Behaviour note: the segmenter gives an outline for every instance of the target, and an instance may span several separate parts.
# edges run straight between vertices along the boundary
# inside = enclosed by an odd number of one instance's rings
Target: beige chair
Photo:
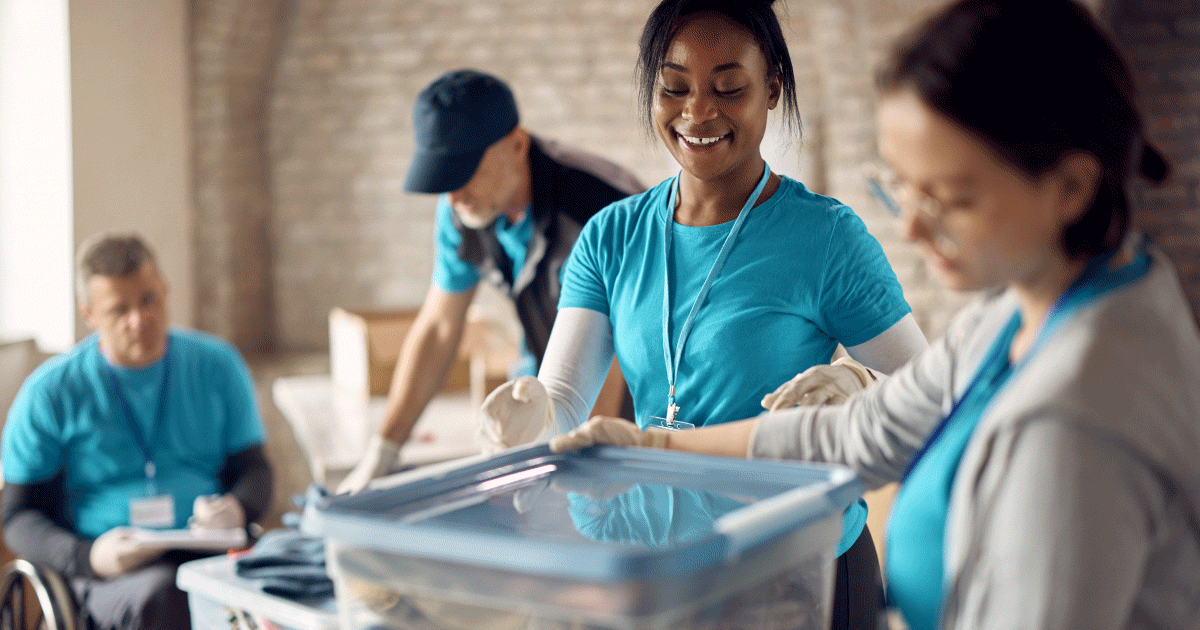
[[[0,410],[3,414],[0,418],[0,428],[2,426],[8,410],[20,387],[28,375],[45,359],[50,356],[40,351],[34,339],[22,339],[18,340],[0,341]]]

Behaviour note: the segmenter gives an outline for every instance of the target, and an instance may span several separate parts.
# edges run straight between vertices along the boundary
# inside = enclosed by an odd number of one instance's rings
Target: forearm
[[[702,427],[693,430],[668,432],[666,445],[668,449],[694,453],[747,459],[752,436],[758,419],[752,418],[744,420]]]
[[[775,459],[833,463],[848,466],[857,472],[869,490],[897,480],[938,419],[936,412],[924,416],[918,412],[902,418],[891,411],[884,401],[893,391],[903,387],[906,378],[903,372],[887,379],[875,387],[853,397],[842,405],[826,406],[801,406],[769,413],[758,417],[749,441],[750,456],[757,459]]]
[[[253,522],[262,517],[270,506],[273,494],[273,472],[267,460],[262,446],[256,446],[240,452],[228,455],[222,470],[222,491],[232,495],[239,501],[245,513],[247,523]]]
[[[584,308],[566,308],[558,312],[538,376],[554,406],[557,433],[566,433],[586,421],[604,383],[606,375],[614,362],[613,336],[607,315]]]
[[[441,389],[448,373],[456,358],[464,327],[464,320],[446,321],[419,317],[406,339],[400,355],[389,391],[385,412],[379,432],[381,436],[398,444],[406,443],[413,427],[428,404]]]
[[[5,544],[18,556],[35,563],[49,568],[63,575],[90,577],[94,576],[89,559],[92,541],[82,538],[65,528],[36,506],[38,500],[52,494],[46,484],[25,485],[8,483],[3,490],[3,515]]]

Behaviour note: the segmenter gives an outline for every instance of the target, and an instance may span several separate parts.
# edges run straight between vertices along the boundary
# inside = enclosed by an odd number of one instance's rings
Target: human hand
[[[337,489],[337,494],[350,493],[357,493],[363,490],[371,480],[385,475],[398,467],[401,445],[378,435],[373,435],[369,441],[364,456],[351,472],[339,485]]]
[[[760,404],[767,410],[774,411],[800,405],[809,406],[841,404],[852,394],[863,389],[872,382],[873,378],[864,366],[851,359],[844,357],[830,364],[815,365],[794,377],[763,398]]]
[[[479,414],[479,434],[484,444],[485,450],[491,453],[532,442],[555,423],[554,409],[542,384],[534,376],[523,376],[517,379],[504,383],[489,394],[482,404]]]
[[[237,498],[230,494],[198,496],[194,501],[192,515],[188,521],[189,527],[193,529],[227,529],[240,528],[246,526],[246,515],[243,507]]]
[[[162,554],[165,549],[136,541],[134,529],[130,527],[116,527],[104,533],[93,542],[89,556],[89,560],[93,570],[99,577],[108,578],[126,573],[143,565]]]
[[[558,453],[576,450],[595,445],[605,445],[627,447],[640,447],[666,449],[670,431],[652,428],[643,431],[638,428],[637,424],[622,418],[595,416],[567,434],[553,437],[549,444],[552,451]]]

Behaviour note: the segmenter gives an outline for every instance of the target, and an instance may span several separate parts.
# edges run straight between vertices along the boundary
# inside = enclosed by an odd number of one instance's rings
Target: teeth
[[[698,145],[706,145],[714,143],[725,137],[721,136],[708,138],[704,138],[684,136],[681,135],[688,143]]]

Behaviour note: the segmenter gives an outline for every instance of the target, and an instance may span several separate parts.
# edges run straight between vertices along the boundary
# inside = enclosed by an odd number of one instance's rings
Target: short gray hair
[[[85,303],[89,300],[88,285],[90,278],[97,275],[115,277],[122,277],[135,273],[145,262],[155,262],[156,258],[152,250],[138,233],[129,233],[101,232],[86,239],[81,243],[76,256],[76,294],[79,301]]]

